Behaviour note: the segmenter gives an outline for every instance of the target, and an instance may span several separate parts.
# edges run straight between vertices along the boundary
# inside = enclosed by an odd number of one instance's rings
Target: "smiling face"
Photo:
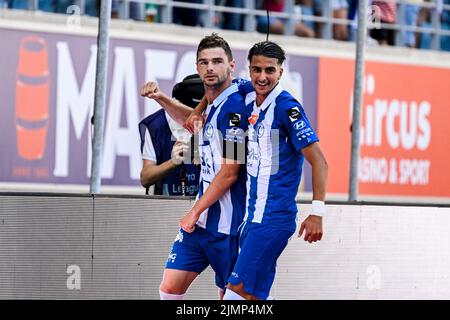
[[[259,106],[278,83],[282,75],[283,71],[282,66],[278,63],[278,59],[274,58],[270,58],[262,55],[254,55],[251,59],[249,67],[249,71],[251,80],[256,92],[257,96],[257,103]]]
[[[197,71],[204,83],[206,87],[215,88],[219,88],[226,85],[229,85],[229,81],[231,84],[231,75],[233,71],[235,66],[235,60],[230,61],[225,52],[223,48],[216,47],[214,48],[210,48],[204,49],[198,52],[197,63]]]

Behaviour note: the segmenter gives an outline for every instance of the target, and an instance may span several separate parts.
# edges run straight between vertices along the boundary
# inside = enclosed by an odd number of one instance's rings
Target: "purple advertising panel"
[[[91,119],[94,108],[96,53],[96,37],[87,36],[0,29],[0,36],[4,45],[0,53],[0,69],[2,73],[0,80],[0,182],[71,184],[89,185],[92,132]],[[140,97],[139,89],[147,80],[157,80],[162,90],[170,95],[173,85],[187,75],[195,72],[196,42],[188,46],[135,40],[111,39],[108,72],[104,144],[102,168],[102,185],[138,186],[140,170],[142,165],[138,127],[139,120],[160,108],[154,101]],[[282,80],[283,87],[300,99],[312,123],[316,123],[318,58],[288,55]],[[235,77],[249,77],[245,50],[235,50],[234,54],[237,62]]]

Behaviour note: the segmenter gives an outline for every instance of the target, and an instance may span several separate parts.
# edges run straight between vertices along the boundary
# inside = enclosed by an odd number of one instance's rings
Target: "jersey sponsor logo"
[[[248,153],[247,155],[248,165],[252,163],[257,162],[260,160],[261,156],[259,145],[256,143],[253,142],[248,145]]]
[[[309,127],[306,127],[306,128],[298,132],[300,133],[297,134],[304,134],[309,132],[313,130]],[[312,133],[311,134],[312,136]]]
[[[232,126],[239,126],[241,123],[241,114],[235,113],[230,113],[228,114],[229,120],[229,125]]]
[[[244,142],[244,138],[245,136],[244,131],[242,128],[236,127],[234,127],[230,129],[226,129],[225,140],[230,141],[242,143]]]
[[[293,122],[297,120],[301,117],[301,115],[300,111],[298,107],[294,107],[292,108],[287,110],[287,113],[289,117],[291,122]]]
[[[295,123],[294,125],[294,129],[296,130],[300,130],[306,127],[306,122],[304,120],[300,120],[300,121]]]
[[[299,139],[309,137],[307,136],[312,136],[315,134],[312,132],[302,132],[305,130],[298,132],[297,131],[296,135]]]
[[[212,171],[212,167],[209,159],[204,151],[202,151],[201,160],[201,169],[202,173],[207,175],[211,175]]]
[[[254,125],[259,117],[260,116],[256,114],[252,114],[248,119],[249,123],[253,125]]]
[[[233,135],[237,135],[243,133],[243,129],[238,127],[234,127],[232,128],[227,130],[227,132]]]

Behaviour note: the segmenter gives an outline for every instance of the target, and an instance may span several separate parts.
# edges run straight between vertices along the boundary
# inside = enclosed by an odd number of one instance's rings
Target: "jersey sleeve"
[[[286,105],[281,111],[281,119],[283,126],[286,130],[289,139],[297,151],[300,151],[307,146],[315,142],[319,141],[319,139],[311,125],[300,103],[296,102],[293,102]]]
[[[238,88],[238,92],[242,95],[245,96],[249,93],[255,91],[251,81],[245,79],[239,78],[235,79],[233,79],[232,82],[237,84]]]

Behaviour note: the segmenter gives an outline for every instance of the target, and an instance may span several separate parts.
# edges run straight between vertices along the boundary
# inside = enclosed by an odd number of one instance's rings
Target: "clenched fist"
[[[158,83],[155,81],[148,81],[141,89],[141,96],[156,100],[160,99],[164,94],[163,93],[160,89]]]

